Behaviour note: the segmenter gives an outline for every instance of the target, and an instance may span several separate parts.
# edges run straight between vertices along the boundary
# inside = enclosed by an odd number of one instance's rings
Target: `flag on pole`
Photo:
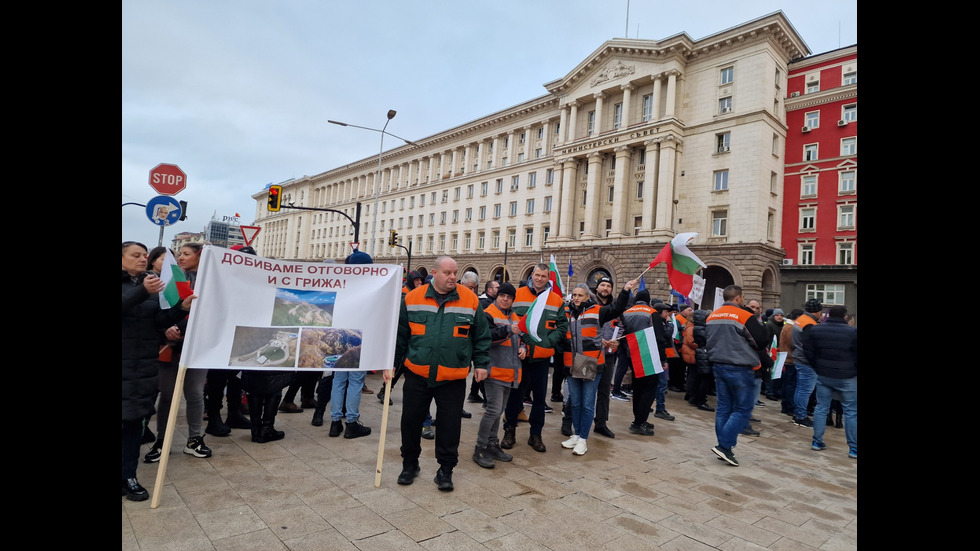
[[[662,262],[667,262],[668,278],[671,286],[684,296],[688,296],[693,288],[693,276],[699,268],[706,268],[705,264],[687,248],[687,243],[697,236],[697,232],[679,233],[663,248],[650,265],[650,269]]]
[[[640,276],[640,280],[637,289],[634,291],[638,292],[646,289],[645,278]]]
[[[774,335],[770,346],[768,352],[770,356],[774,362],[778,359],[778,351],[779,353],[778,346],[777,337]]]
[[[539,293],[528,309],[524,316],[520,318],[518,328],[523,332],[528,334],[536,344],[541,342],[546,331],[546,322],[544,314],[547,304],[547,300],[552,288],[552,283],[549,281],[549,288]]]
[[[660,360],[659,351],[653,327],[649,327],[641,331],[630,334],[626,336],[627,345],[634,371],[636,377],[642,377],[663,372],[664,370]]]
[[[563,284],[557,271],[556,262],[553,254],[551,255],[549,269],[549,280],[551,283],[551,289],[558,294],[564,299],[565,295],[565,289]]]
[[[182,300],[193,293],[185,275],[178,265],[170,249],[167,248],[161,271],[160,277],[165,286],[164,290],[159,294],[160,308],[167,309],[177,305]]]
[[[568,272],[568,276],[570,279],[573,275],[573,270],[571,258],[569,255]]]

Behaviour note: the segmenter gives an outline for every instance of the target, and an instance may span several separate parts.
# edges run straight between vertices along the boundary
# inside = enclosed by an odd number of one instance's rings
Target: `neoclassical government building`
[[[787,64],[811,53],[783,12],[776,12],[695,41],[683,32],[661,40],[611,39],[561,77],[544,85],[547,94],[387,151],[378,156],[359,159],[315,175],[282,182],[284,206],[331,209],[319,211],[290,208],[267,212],[267,189],[255,193],[257,223],[262,229],[254,245],[261,256],[309,261],[345,258],[353,240],[351,220],[360,202],[359,247],[382,263],[406,263],[406,249],[388,246],[390,229],[397,231],[399,244],[412,250],[410,269],[430,268],[436,256],[448,254],[457,260],[461,272],[476,271],[482,283],[498,276],[516,283],[527,279],[534,265],[554,255],[563,277],[575,284],[610,275],[619,286],[644,272],[658,252],[678,232],[698,232],[690,247],[706,265],[703,307],[713,307],[715,289],[735,282],[766,306],[779,303],[779,268],[785,255],[780,237],[786,131]],[[671,302],[665,264],[645,273],[645,282],[652,295]],[[376,229],[372,231],[377,185]],[[575,275],[565,275],[570,261]]]

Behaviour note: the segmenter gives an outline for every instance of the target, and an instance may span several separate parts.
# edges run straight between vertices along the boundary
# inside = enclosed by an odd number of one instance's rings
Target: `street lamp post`
[[[377,129],[365,127],[333,120],[327,120],[328,123],[344,126],[348,126],[372,131],[379,132],[381,136],[375,185],[375,196],[374,205],[372,213],[372,222],[370,252],[371,257],[375,256],[377,217],[379,200],[381,185],[381,177],[383,146],[384,137],[386,134],[399,139],[410,145],[417,145],[416,143],[387,132],[386,128],[391,119],[396,115],[396,110],[389,110],[387,113],[387,119],[382,129]]]

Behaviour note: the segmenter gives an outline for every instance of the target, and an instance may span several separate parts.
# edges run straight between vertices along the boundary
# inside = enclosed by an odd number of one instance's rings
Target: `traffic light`
[[[394,230],[390,230],[390,234],[388,242],[389,246],[393,247],[397,245],[397,232]]]
[[[179,219],[177,220],[182,221],[186,220],[187,214],[187,201],[178,201],[179,204],[181,209],[181,215]]]
[[[268,211],[273,212],[278,212],[281,207],[281,203],[282,185],[271,185],[269,189],[268,202]]]

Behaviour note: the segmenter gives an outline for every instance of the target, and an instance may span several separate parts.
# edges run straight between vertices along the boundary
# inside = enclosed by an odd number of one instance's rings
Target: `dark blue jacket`
[[[808,363],[818,375],[841,379],[849,379],[857,376],[857,329],[849,325],[841,318],[828,318],[825,322],[810,326],[802,333],[803,349]]]

